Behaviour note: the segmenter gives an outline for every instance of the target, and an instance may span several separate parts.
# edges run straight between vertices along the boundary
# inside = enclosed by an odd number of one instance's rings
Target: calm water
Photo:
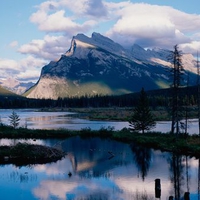
[[[79,136],[65,140],[25,140],[25,142],[31,143],[44,144],[50,146],[55,146],[67,152],[67,156],[61,160],[53,163],[27,166],[4,165],[0,165],[0,199],[7,200],[11,200],[15,199],[22,200],[102,200],[125,200],[142,199],[141,195],[147,195],[149,200],[155,199],[155,179],[161,179],[161,200],[168,200],[169,196],[176,196],[176,200],[180,200],[183,196],[185,192],[190,192],[190,200],[200,200],[200,162],[198,159],[175,155],[166,152],[162,152],[109,140],[103,140],[98,138],[88,139],[81,139]],[[20,126],[24,126],[27,121],[28,128],[66,128],[75,130],[88,127],[94,129],[98,129],[102,127],[113,126],[117,130],[128,127],[128,123],[124,122],[104,122],[84,120],[73,117],[72,113],[64,112],[58,112],[54,113],[46,112],[35,112],[32,110],[15,110],[22,120]],[[13,110],[1,110],[0,113],[2,123],[8,123],[8,117]],[[162,122],[157,125],[156,129],[165,132],[170,128],[170,122]],[[7,145],[17,143],[19,140],[13,140],[1,139],[0,145]],[[190,124],[190,130],[195,130],[196,123],[194,119]],[[69,172],[72,174],[70,177]]]
[[[36,112],[36,110],[24,109],[15,110],[15,111],[20,117],[20,126],[25,126],[26,123],[28,127],[28,128],[41,129],[58,129],[63,128],[73,130],[79,130],[85,128],[90,128],[94,130],[97,130],[103,127],[115,127],[116,130],[120,130],[124,127],[128,127],[128,123],[126,122],[117,122],[95,121],[86,120],[78,118],[77,119],[77,115],[72,115],[76,113],[66,112]],[[2,110],[0,108],[0,113],[1,121],[6,124],[9,124],[9,116],[10,116],[12,112],[13,111],[8,109]]]
[[[85,128],[90,128],[94,130],[98,130],[103,127],[107,128],[108,127],[114,127],[115,130],[120,130],[124,128],[124,127],[129,128],[129,124],[128,122],[124,122],[116,121],[118,122],[103,121],[87,120],[78,118],[77,115],[72,115],[76,113],[66,112],[36,112],[36,110],[30,109],[15,109],[16,113],[20,116],[20,126],[23,126],[22,127],[26,125],[30,128],[37,129],[59,129],[61,128],[73,130],[79,130]],[[163,122],[158,122],[156,126],[155,131],[165,132],[169,132],[171,127],[171,122],[167,121],[161,121]],[[5,124],[9,124],[9,116],[11,115],[12,111],[13,110],[7,109],[0,109],[0,113],[1,121]],[[198,125],[197,120],[194,119],[189,121],[188,126],[188,132],[191,134],[198,133]]]
[[[61,160],[54,163],[18,167],[13,165],[0,165],[0,199],[11,200],[15,199],[20,200],[84,200],[94,199],[101,200],[132,200],[139,196],[142,200],[141,195],[147,195],[149,199],[155,199],[155,179],[159,178],[161,181],[161,199],[164,200],[168,199],[170,195],[176,196],[176,200],[181,199],[185,192],[190,192],[190,200],[199,200],[199,193],[198,188],[200,179],[199,176],[199,160],[183,156],[174,155],[170,153],[162,152],[109,140],[105,140],[97,138],[87,139],[82,139],[79,137],[74,137],[69,139],[60,141],[56,140],[49,140],[45,141],[41,140],[34,142],[51,146],[55,146],[67,152],[67,156]],[[13,143],[17,140],[7,140],[3,139],[0,144]],[[35,143],[29,139],[27,142]],[[68,176],[69,172],[71,172],[72,176]]]

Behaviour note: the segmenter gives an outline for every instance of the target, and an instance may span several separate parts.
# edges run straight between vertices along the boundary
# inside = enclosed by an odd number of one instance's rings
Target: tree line
[[[57,100],[47,99],[31,99],[23,97],[14,97],[10,98],[9,96],[6,97],[0,96],[0,108],[6,109],[19,108],[43,108],[60,107],[60,108],[81,107],[132,107],[136,106],[139,100],[140,92],[136,92],[138,93],[134,93],[123,95],[114,96],[104,95],[97,95],[91,96],[87,95],[79,97],[74,97],[58,98]],[[170,107],[170,102],[172,98],[171,93],[172,88],[167,88],[169,89],[164,89],[148,91],[145,91],[147,95],[150,107],[154,108],[163,106],[164,107]],[[187,101],[188,104],[192,106],[197,105],[198,101],[197,86],[188,86],[188,92],[186,92],[187,88],[180,88],[180,96],[183,105]]]

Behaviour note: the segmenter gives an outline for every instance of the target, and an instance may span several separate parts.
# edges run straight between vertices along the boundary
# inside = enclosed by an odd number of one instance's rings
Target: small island
[[[66,155],[66,153],[62,151],[55,148],[50,147],[41,145],[24,143],[17,143],[16,145],[8,146],[0,146],[0,163],[3,164],[14,164],[18,166],[29,164],[44,164],[48,162],[54,162],[61,159],[62,158]]]

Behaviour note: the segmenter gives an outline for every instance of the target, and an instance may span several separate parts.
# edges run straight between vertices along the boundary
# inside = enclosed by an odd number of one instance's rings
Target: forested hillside
[[[45,108],[59,107],[63,108],[78,107],[132,107],[136,105],[139,97],[139,93],[131,93],[131,94],[111,96],[103,96],[99,95],[89,96],[86,95],[81,97],[59,98],[57,100],[47,99],[31,99],[16,95],[0,95],[0,108]],[[170,106],[171,96],[172,96],[171,89],[162,89],[158,90],[146,91],[149,101],[149,105],[153,107],[162,106],[166,107]],[[196,85],[191,87],[186,87],[181,89],[181,93],[183,104],[187,100],[187,105],[195,105],[197,102],[197,89]]]

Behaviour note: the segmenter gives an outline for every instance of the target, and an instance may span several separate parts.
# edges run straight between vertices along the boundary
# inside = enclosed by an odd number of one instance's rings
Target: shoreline
[[[88,128],[79,130],[69,130],[65,129],[55,130],[43,130],[20,128],[16,129],[6,126],[0,126],[0,138],[15,139],[34,139],[32,140],[41,139],[66,139],[75,136],[79,136],[84,138],[97,137],[116,140],[122,142],[126,143],[131,144],[135,143],[149,148],[158,149],[162,151],[166,151],[180,154],[185,155],[193,156],[200,159],[200,135],[189,135],[181,134],[177,135],[168,133],[152,132],[148,132],[143,134],[136,132],[131,132],[129,129],[125,128],[119,131],[116,131],[111,128],[102,128],[99,130],[92,130]]]

